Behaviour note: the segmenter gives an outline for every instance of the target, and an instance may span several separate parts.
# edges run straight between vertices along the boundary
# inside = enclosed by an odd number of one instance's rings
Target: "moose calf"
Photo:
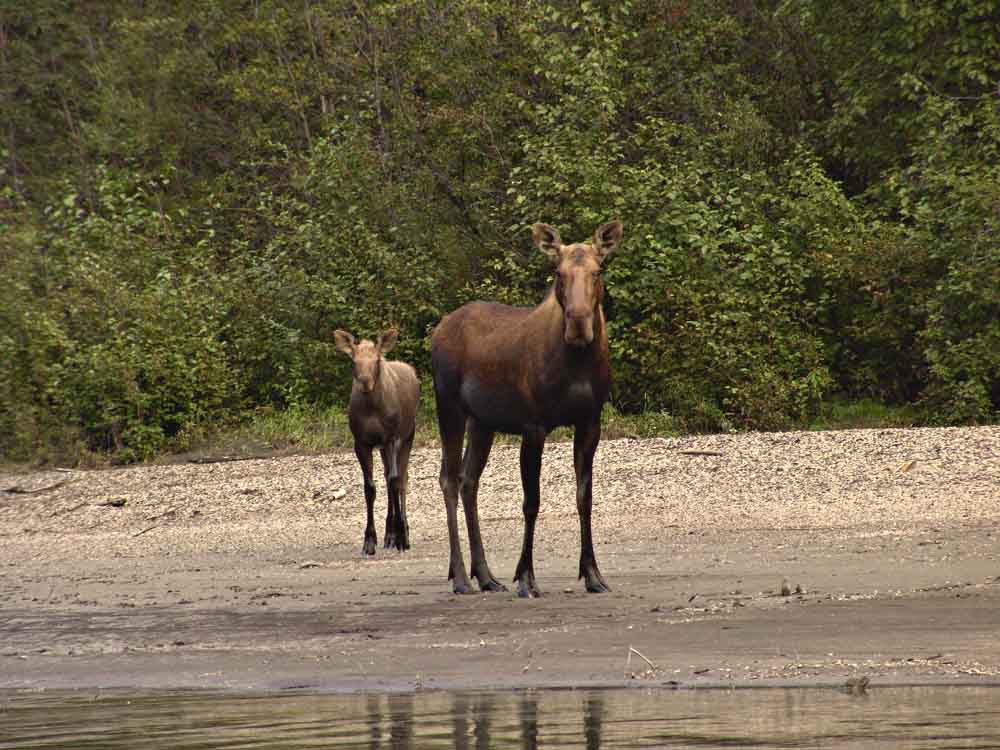
[[[349,422],[355,443],[355,452],[362,469],[367,513],[367,520],[362,553],[374,556],[377,542],[374,524],[373,509],[376,491],[373,479],[373,447],[379,447],[383,465],[388,498],[384,545],[402,551],[410,548],[406,509],[407,469],[414,437],[420,387],[416,373],[410,365],[396,361],[387,361],[381,356],[392,350],[398,340],[398,331],[391,329],[380,334],[377,342],[362,340],[356,343],[352,335],[342,330],[335,330],[336,347],[351,358],[353,363],[353,379],[349,410]]]

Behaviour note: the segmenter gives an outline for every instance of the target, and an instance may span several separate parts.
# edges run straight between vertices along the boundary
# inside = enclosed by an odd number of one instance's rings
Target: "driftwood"
[[[70,513],[75,511],[87,505],[87,502],[81,502],[67,509],[57,510],[50,514],[50,517],[55,517],[61,515]]]
[[[54,490],[68,483],[70,480],[62,480],[50,486],[32,490],[27,489],[17,485],[8,488],[2,491],[10,494],[31,495],[37,495]]]
[[[207,464],[231,462],[262,459],[267,458],[267,456],[259,456],[253,455],[251,456],[232,456],[210,457],[199,457],[188,459],[187,463],[198,464]]]

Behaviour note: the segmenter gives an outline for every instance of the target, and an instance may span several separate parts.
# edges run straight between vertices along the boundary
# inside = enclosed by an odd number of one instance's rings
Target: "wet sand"
[[[864,674],[875,684],[1000,684],[1000,427],[762,434],[603,442],[595,469],[595,532],[597,558],[612,593],[589,596],[576,578],[580,542],[572,483],[571,445],[547,447],[534,563],[542,598],[522,601],[513,592],[454,596],[447,580],[447,538],[434,449],[414,452],[408,506],[413,548],[404,554],[380,547],[374,559],[361,557],[363,518],[360,474],[352,454],[337,454],[206,464],[181,464],[86,472],[46,472],[0,475],[0,688],[80,687],[371,690],[566,686],[839,684]],[[509,582],[517,562],[522,531],[516,445],[497,445],[482,481],[480,507],[487,553],[494,575]],[[380,482],[377,516],[384,514],[384,492]]]

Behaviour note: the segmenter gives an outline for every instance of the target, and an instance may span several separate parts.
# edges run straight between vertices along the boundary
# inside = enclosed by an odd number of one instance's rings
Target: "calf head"
[[[394,329],[388,329],[379,335],[377,343],[366,339],[356,342],[353,336],[347,332],[339,329],[334,332],[334,336],[337,349],[349,356],[353,363],[353,378],[363,393],[371,393],[375,388],[381,373],[381,356],[393,349],[398,339],[398,332]]]
[[[591,242],[563,245],[559,233],[548,224],[537,223],[532,226],[533,240],[538,249],[553,260],[555,267],[555,295],[564,313],[564,341],[571,346],[585,347],[594,340],[594,320],[603,298],[602,268],[606,260],[619,247],[622,236],[622,223],[616,220],[602,224],[596,229]]]

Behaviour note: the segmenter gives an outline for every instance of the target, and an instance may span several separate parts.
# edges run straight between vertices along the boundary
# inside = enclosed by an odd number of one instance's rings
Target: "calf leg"
[[[402,552],[406,547],[406,539],[401,527],[402,523],[402,513],[400,501],[400,481],[398,463],[398,459],[400,443],[399,439],[392,439],[380,450],[382,458],[387,490],[388,502],[386,521],[385,547],[392,546]]]
[[[594,457],[600,437],[601,426],[599,416],[594,421],[576,426],[574,438],[574,463],[577,487],[576,497],[581,533],[581,551],[579,571],[579,577],[585,579],[586,591],[593,593],[609,592],[610,588],[603,579],[599,570],[593,548],[591,525],[592,495],[592,470]]]
[[[524,497],[523,510],[525,522],[522,552],[516,570],[514,580],[518,585],[518,596],[525,598],[539,597],[541,593],[536,584],[533,568],[533,539],[535,526],[540,504],[540,476],[543,449],[546,435],[542,429],[524,431],[520,456],[520,466]]]
[[[478,494],[479,480],[489,456],[495,433],[483,427],[472,418],[468,423],[468,440],[463,461],[460,483],[460,489],[469,537],[471,560],[471,576],[477,578],[481,591],[505,591],[506,587],[493,577],[486,560],[481,535],[478,513]]]
[[[362,553],[369,555],[375,555],[377,540],[374,523],[373,509],[376,492],[372,474],[373,470],[373,464],[372,447],[355,442],[355,452],[362,470],[364,491],[367,514],[367,518]]]
[[[457,512],[462,444],[465,425],[464,415],[451,399],[436,391],[438,418],[442,449],[442,457],[439,481],[445,499],[449,537],[450,555],[448,579],[452,581],[454,592],[459,594],[474,593],[471,582],[466,572],[459,537]]]

